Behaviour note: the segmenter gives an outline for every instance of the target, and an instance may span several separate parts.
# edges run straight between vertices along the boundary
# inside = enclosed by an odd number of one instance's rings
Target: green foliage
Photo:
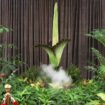
[[[100,64],[101,65],[105,65],[105,58],[97,49],[93,48],[92,47],[92,52],[96,57],[98,61]]]
[[[99,67],[98,67],[96,72],[99,77],[99,78],[104,79],[105,79],[105,58],[100,52],[100,51],[95,48],[92,48],[92,52],[96,57],[99,63]],[[104,46],[105,46],[105,29],[100,29],[102,30],[95,30],[89,34],[87,35],[91,37],[92,37],[92,38],[97,40],[99,42]]]
[[[74,82],[80,81],[81,77],[81,73],[79,72],[81,72],[79,68],[75,65],[71,64],[73,65],[70,65],[67,69],[68,76],[69,74],[72,78]]]
[[[42,77],[40,77],[41,73],[39,72],[41,72],[40,68],[34,66],[32,67],[31,67],[23,73],[22,72],[21,77],[26,78],[24,79],[28,79],[26,80],[30,82],[32,81],[36,81]]]
[[[1,25],[0,26],[0,34],[3,33],[12,31],[13,30],[8,28],[8,27]]]
[[[105,66],[104,65],[100,65],[97,67],[91,66],[87,66],[86,69],[94,73],[95,74],[96,74],[93,78],[93,79],[97,79],[105,81]]]
[[[102,30],[95,30],[86,36],[92,37],[92,38],[97,40],[99,42],[104,46],[105,46],[105,29],[100,29]],[[100,64],[101,65],[105,65],[105,57],[100,53],[101,52],[96,49],[97,48],[92,48],[92,52],[96,57],[98,60]]]
[[[105,66],[104,65],[100,65],[98,68],[97,73],[98,71],[97,75],[98,73],[99,78],[104,80],[105,82]]]
[[[87,105],[100,105],[100,101],[98,100],[92,100],[89,102],[85,104]]]
[[[19,103],[19,105],[96,105],[94,104],[89,104],[90,102],[93,103],[93,100],[95,104],[96,101],[100,103],[102,102],[102,99],[97,96],[98,93],[103,93],[104,89],[103,88],[101,88],[105,86],[103,83],[104,82],[98,81],[93,81],[92,83],[85,85],[81,84],[77,85],[72,88],[66,90],[64,89],[45,88],[34,87],[29,84],[22,79],[14,77],[14,79],[13,77],[11,82],[11,80],[7,82],[10,83],[12,86],[12,94]],[[0,102],[3,97],[2,93],[4,90],[3,91],[3,87],[4,86],[0,85]]]
[[[105,45],[105,29],[104,29],[97,30],[99,29],[93,31],[89,34],[86,35],[89,36],[93,38],[94,39],[95,39],[102,44],[103,44],[104,47]]]
[[[4,52],[8,49],[12,49],[10,48],[16,49],[16,46],[13,44],[9,44],[1,43],[0,46],[0,71],[1,73],[5,73],[7,75],[11,74],[12,71],[16,69],[19,65],[20,64],[20,60],[16,57],[11,57],[11,58],[7,56],[4,55]],[[9,28],[4,26],[0,25],[0,34],[7,32],[9,32],[13,30]]]

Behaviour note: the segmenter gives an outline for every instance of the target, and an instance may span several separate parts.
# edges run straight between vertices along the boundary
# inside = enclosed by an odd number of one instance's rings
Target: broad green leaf
[[[56,45],[54,48],[55,53],[57,60],[57,65],[58,67],[61,60],[62,54],[65,47],[69,41],[68,38],[67,40],[63,40],[61,41],[57,44]]]
[[[51,47],[49,47],[46,45],[38,45],[38,47],[40,47],[45,50],[49,57],[49,60],[51,64],[55,67],[57,63],[57,59]]]
[[[59,36],[58,31],[58,3],[56,2],[54,6],[54,11],[53,22],[53,26],[52,39],[52,46],[56,45],[57,44],[59,40],[59,38],[58,34]]]
[[[55,68],[57,64],[57,61],[56,56],[55,56],[53,51],[50,49],[46,47],[45,49],[43,46],[43,48],[47,53],[49,57],[50,62]]]
[[[104,102],[105,100],[105,94],[103,93],[98,93],[97,96],[100,97]]]

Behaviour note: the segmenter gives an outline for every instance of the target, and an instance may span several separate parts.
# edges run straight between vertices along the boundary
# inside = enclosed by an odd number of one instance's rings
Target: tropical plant
[[[41,78],[40,74],[41,76],[40,70],[41,72],[40,68],[36,67],[37,66],[33,66],[29,68],[30,69],[24,70],[26,71],[22,73],[21,76],[23,78],[30,82],[32,82],[36,81]]]
[[[59,67],[59,66],[61,59],[63,51],[65,47],[69,41],[68,39],[64,39],[61,41],[59,41],[58,28],[58,5],[56,1],[54,8],[54,11],[53,24],[52,41],[52,46],[46,45],[42,45],[40,44],[35,47],[40,47],[46,51],[48,55],[49,59],[51,65],[56,68]]]
[[[105,57],[99,52],[101,51],[99,51],[95,48],[91,48],[92,50],[92,52],[96,57],[100,65],[105,65]]]
[[[97,67],[96,74],[97,72],[98,76],[104,79],[105,79],[105,57],[101,54],[99,50],[95,48],[91,48],[92,50],[92,52],[96,57],[99,63],[99,67]],[[105,46],[105,29],[101,29],[99,30],[95,30],[89,34],[87,36],[91,37],[99,42],[104,46]]]
[[[13,29],[11,29],[5,26],[1,25],[0,26],[0,35],[2,33],[9,32]]]
[[[105,46],[105,29],[98,29],[94,30],[89,34],[86,35],[91,37],[92,37],[92,38],[97,40],[98,41],[103,45]]]
[[[0,45],[0,73],[5,73],[8,78],[9,74],[11,74],[19,65],[21,61],[17,58],[19,57],[10,57],[6,56],[3,54],[5,51],[5,50],[10,48],[11,50],[11,48],[16,49],[16,46],[14,44],[10,44],[2,43]],[[4,33],[12,31],[13,30],[5,26],[1,25],[0,26],[0,35],[2,35]]]
[[[99,29],[93,31],[89,34],[86,35],[90,37],[91,37],[99,42],[104,46],[105,46],[105,29],[103,29],[97,30]],[[100,51],[95,48],[92,48],[92,52],[96,57],[98,60],[100,64],[101,65],[105,65],[105,58],[100,52]]]
[[[105,81],[105,65],[100,65],[98,68],[97,72],[99,73],[97,73],[99,78]]]
[[[11,92],[15,99],[18,101],[19,105],[95,105],[95,103],[102,103],[102,100],[104,99],[104,95],[102,94],[98,95],[97,93],[104,93],[104,88],[101,88],[105,86],[103,83],[104,82],[97,81],[93,81],[92,83],[85,86],[80,84],[76,85],[72,88],[68,89],[55,89],[50,87],[48,88],[42,88],[35,86],[33,86],[25,81],[23,80],[25,79],[14,77],[16,78],[12,78],[12,80],[8,81],[12,86],[12,90]],[[0,83],[0,103],[3,97],[3,92],[4,90],[2,85]],[[103,95],[103,98],[102,97]]]
[[[67,70],[68,76],[69,74],[72,78],[74,82],[80,81],[81,77],[81,71],[76,65],[72,64],[67,68]]]
[[[100,105],[100,101],[98,100],[91,100],[91,101],[86,103],[85,105]],[[102,105],[102,104],[101,103],[101,105]]]

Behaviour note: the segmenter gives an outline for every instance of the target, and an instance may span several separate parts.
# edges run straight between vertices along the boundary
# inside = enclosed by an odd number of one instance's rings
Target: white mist
[[[43,64],[42,66],[41,64],[41,67],[44,73],[50,78],[51,78],[52,82],[52,84],[56,85],[60,87],[62,87],[66,85],[70,86],[72,84],[72,80],[71,76],[68,76],[65,71],[61,66],[58,71],[54,70],[55,69],[51,66],[53,65],[47,65]]]

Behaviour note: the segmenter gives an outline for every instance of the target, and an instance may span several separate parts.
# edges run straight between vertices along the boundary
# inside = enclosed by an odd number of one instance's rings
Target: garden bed
[[[12,93],[16,100],[18,101],[19,105],[99,105],[95,103],[101,103],[103,102],[101,98],[96,95],[99,93],[104,93],[105,89],[104,90],[105,84],[103,84],[103,82],[99,81],[89,80],[91,81],[86,83],[88,84],[84,84],[84,82],[79,82],[81,83],[76,84],[68,89],[63,89],[53,88],[49,86],[50,87],[41,87],[41,86],[40,82],[36,83],[27,83],[27,81],[25,81],[25,79],[16,78],[12,79],[13,80],[8,82],[12,85]],[[3,84],[1,84],[0,87],[0,101],[2,101],[4,91],[3,88]]]

